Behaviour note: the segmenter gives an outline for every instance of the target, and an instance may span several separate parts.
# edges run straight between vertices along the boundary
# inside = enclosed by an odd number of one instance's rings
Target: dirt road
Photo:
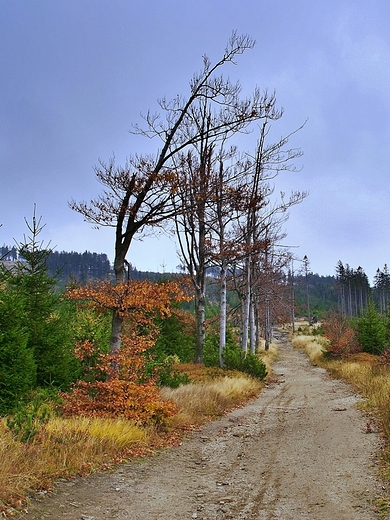
[[[187,519],[220,520],[224,519],[295,520],[367,520],[376,518],[376,498],[382,494],[382,486],[376,479],[375,456],[381,448],[376,433],[367,433],[367,418],[355,409],[358,398],[348,385],[330,378],[323,369],[310,366],[303,352],[293,350],[290,343],[281,338],[279,346],[280,357],[274,367],[275,379],[262,393],[256,401],[218,421],[206,425],[202,430],[191,435],[179,446],[147,460],[124,465],[112,474],[99,474],[88,478],[60,484],[55,493],[30,507],[30,514],[23,516],[24,520],[52,519],[87,520],[118,519],[125,520],[183,520]]]

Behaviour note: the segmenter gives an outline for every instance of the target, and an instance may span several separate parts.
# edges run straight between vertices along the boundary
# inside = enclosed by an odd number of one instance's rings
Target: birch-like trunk
[[[252,354],[255,354],[256,350],[256,327],[255,310],[254,303],[255,302],[251,301],[250,306],[250,313],[249,317],[250,323],[250,350]]]
[[[250,307],[251,292],[250,283],[250,259],[247,258],[245,268],[245,285],[244,292],[242,300],[242,328],[241,347],[246,356],[248,349],[249,321]]]
[[[205,340],[205,290],[200,288],[196,290],[195,301],[195,328],[196,332],[195,341],[195,354],[194,363],[202,363],[203,361],[204,346]]]
[[[226,346],[226,334],[227,312],[227,269],[225,265],[221,269],[220,302],[220,332],[219,355],[219,364],[221,368],[225,365],[223,358],[223,352]]]

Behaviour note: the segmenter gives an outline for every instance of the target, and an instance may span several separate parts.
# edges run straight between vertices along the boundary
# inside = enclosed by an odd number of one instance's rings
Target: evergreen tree
[[[61,306],[60,298],[55,292],[56,280],[48,275],[47,257],[52,253],[49,245],[45,246],[39,239],[39,235],[44,227],[41,223],[41,218],[36,219],[35,207],[31,224],[26,221],[29,234],[17,247],[19,260],[11,270],[2,269],[2,277],[6,284],[6,291],[17,298],[23,309],[23,314],[20,318],[27,335],[27,349],[32,353],[37,369],[37,377],[36,382],[38,386],[53,385],[57,387],[66,388],[72,379],[72,366],[74,362],[71,350],[71,340],[69,322],[69,317]]]
[[[375,294],[376,300],[379,306],[379,309],[382,314],[387,314],[389,306],[388,305],[389,301],[390,289],[390,275],[387,264],[385,264],[382,272],[378,267],[374,280],[374,284]]]
[[[379,355],[387,346],[388,341],[387,336],[386,324],[384,319],[377,310],[373,301],[369,300],[363,314],[357,323],[358,333],[358,339],[364,351],[373,354]]]
[[[336,281],[339,291],[339,300],[340,312],[345,316],[357,316],[361,315],[370,297],[371,291],[367,275],[360,266],[356,269],[354,269],[347,264],[344,266],[340,260],[336,267]]]
[[[339,294],[339,305],[340,311],[343,316],[346,316],[347,312],[346,297],[346,276],[345,269],[343,264],[340,260],[336,267],[336,283],[338,288]]]
[[[36,380],[36,366],[33,357],[33,352],[28,346],[28,335],[23,318],[24,312],[23,303],[17,294],[5,290],[5,283],[0,290],[0,415],[4,415],[10,412],[17,403],[20,398],[24,397],[31,388],[34,387]]]

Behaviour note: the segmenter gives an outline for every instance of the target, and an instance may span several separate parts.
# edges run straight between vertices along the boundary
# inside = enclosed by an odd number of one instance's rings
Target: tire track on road
[[[180,446],[167,450],[152,458],[124,465],[111,474],[101,474],[60,484],[50,498],[33,506],[23,520],[97,520],[108,519],[131,520],[169,520],[176,519],[223,520],[306,520],[376,520],[375,501],[381,492],[381,483],[377,480],[373,458],[380,448],[378,436],[365,434],[365,416],[355,408],[359,398],[347,384],[330,378],[323,369],[311,366],[303,353],[293,349],[291,343],[281,336],[279,343],[279,358],[274,367],[272,380],[256,400],[217,421],[207,424],[200,430],[188,436]]]

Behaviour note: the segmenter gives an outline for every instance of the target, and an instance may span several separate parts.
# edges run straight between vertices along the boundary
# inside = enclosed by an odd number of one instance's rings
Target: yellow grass
[[[304,349],[312,362],[325,368],[335,377],[343,379],[349,383],[365,400],[362,407],[375,418],[386,443],[385,448],[382,453],[383,473],[385,479],[390,482],[390,366],[382,364],[379,357],[365,353],[358,353],[347,358],[331,359],[325,359],[321,353],[326,349],[326,340],[318,336],[298,336],[292,338],[293,346]]]
[[[266,366],[267,370],[267,373],[270,374],[272,370],[272,366],[275,361],[276,361],[278,354],[278,350],[276,345],[272,343],[270,343],[269,348],[269,350],[264,350],[264,340],[262,340],[262,342],[259,353],[258,354],[261,359]]]
[[[252,378],[241,375],[242,376],[232,377],[226,376],[211,382],[206,382],[194,383],[182,386],[176,389],[162,388],[162,398],[173,401],[179,406],[179,413],[177,417],[173,419],[174,424],[186,423],[193,424],[200,424],[209,418],[214,418],[221,415],[228,410],[251,399],[257,395],[262,387],[261,382]]]
[[[4,420],[0,422],[0,516],[8,516],[14,512],[13,507],[21,508],[25,502],[25,494],[33,490],[50,488],[54,479],[61,477],[70,477],[106,468],[112,463],[153,452],[156,448],[176,442],[185,430],[221,415],[228,410],[240,405],[257,396],[263,385],[260,381],[235,371],[227,371],[215,368],[207,368],[197,365],[193,370],[199,382],[185,385],[173,390],[167,388],[161,389],[164,399],[171,399],[178,404],[180,412],[172,418],[169,432],[157,432],[151,428],[140,428],[127,421],[96,418],[66,418],[52,417],[32,442],[24,444],[12,438]],[[261,354],[268,367],[276,353],[272,347],[269,352]]]
[[[20,506],[27,490],[32,489],[47,488],[53,479],[61,476],[66,477],[89,472],[104,467],[104,462],[111,461],[136,445],[145,444],[147,440],[147,432],[125,421],[119,420],[92,419],[80,418],[66,419],[54,418],[44,427],[37,438],[33,442],[25,444],[14,440],[5,425],[4,421],[0,423],[0,514],[4,508],[4,503]]]
[[[323,357],[323,353],[326,349],[327,342],[326,339],[320,336],[302,335],[297,335],[292,338],[292,343],[295,348],[301,349],[305,351],[309,359],[312,364],[316,364],[320,363]]]
[[[89,418],[79,417],[77,418],[56,418],[50,421],[45,429],[47,440],[55,443],[62,442],[69,442],[69,443],[90,441],[104,450],[119,449],[123,449],[137,442],[145,442],[146,438],[145,430],[134,425],[130,422],[122,419],[112,420],[101,418]]]

